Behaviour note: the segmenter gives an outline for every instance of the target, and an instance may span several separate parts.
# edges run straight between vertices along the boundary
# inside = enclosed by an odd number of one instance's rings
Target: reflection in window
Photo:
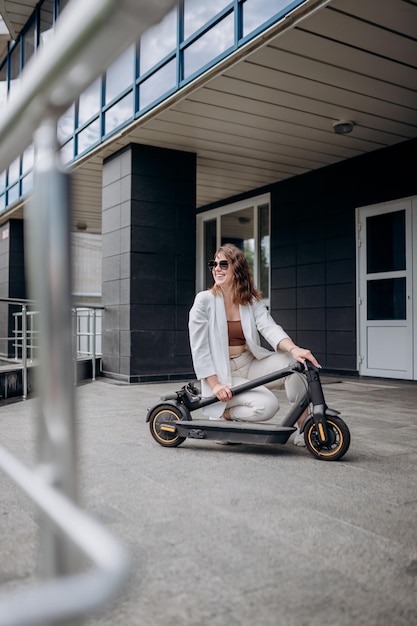
[[[171,90],[175,88],[176,84],[176,62],[173,60],[165,65],[143,82],[140,86],[140,109],[142,110]]]
[[[105,112],[105,134],[108,134],[128,120],[133,118],[134,112],[133,93],[131,92]]]
[[[23,154],[22,159],[22,175],[26,174],[33,166],[34,164],[34,148],[33,144],[27,148]]]
[[[208,268],[207,264],[209,260],[213,259],[215,252],[217,248],[216,241],[217,243],[216,233],[217,223],[216,219],[204,221],[204,266],[205,270],[204,279],[204,288],[209,288],[213,285],[213,281],[212,272]]]
[[[264,298],[269,298],[270,257],[270,239],[269,216],[269,204],[265,204],[258,207],[258,227],[259,233],[258,238],[259,244],[258,251],[259,257],[258,261],[259,271],[259,287]]]
[[[186,39],[207,23],[218,13],[228,5],[230,4],[230,0],[212,0],[208,3],[207,0],[184,0],[184,38]]]
[[[85,152],[89,148],[98,142],[100,138],[100,121],[99,119],[93,122],[82,131],[78,135],[78,149],[77,153],[80,154]]]
[[[402,210],[368,217],[366,222],[367,244],[367,273],[373,273],[404,270],[406,266],[405,223],[405,211]]]
[[[19,184],[15,184],[13,187],[9,188],[8,195],[8,205],[10,205],[18,201],[19,197]]]
[[[0,197],[0,212],[2,212],[5,208],[5,194],[1,194]]]
[[[143,75],[150,69],[156,65],[169,54],[175,51],[177,46],[177,10],[175,7],[171,12],[166,15],[160,23],[146,30],[141,38],[140,45],[140,74]]]
[[[406,278],[391,278],[393,279],[373,280],[367,281],[367,320],[406,320]]]
[[[246,0],[243,5],[243,36],[247,35],[287,7],[294,5],[294,1],[284,0],[255,0]]]
[[[6,179],[6,173],[4,170],[0,175],[0,193],[4,193],[5,189]]]
[[[61,159],[63,164],[66,164],[70,162],[74,159],[74,142],[72,138],[71,140],[67,142],[64,146],[62,146],[60,151]]]
[[[131,46],[106,70],[106,89],[105,102],[109,103],[117,96],[128,87],[133,85],[134,77],[134,57],[135,47]]]
[[[33,173],[31,172],[25,176],[22,180],[22,195],[24,195],[32,191],[33,187]]]
[[[234,23],[233,14],[231,14],[188,47],[184,50],[184,78],[187,78],[234,45]]]
[[[19,157],[13,161],[9,166],[9,173],[8,184],[11,185],[15,182],[18,181],[20,172],[20,157]]]
[[[74,130],[74,105],[71,106],[58,121],[57,130],[58,139],[60,143],[63,143],[67,138],[73,134]]]
[[[99,113],[101,105],[101,79],[99,78],[91,84],[81,95],[79,99],[78,124],[80,126],[84,124],[88,120]]]

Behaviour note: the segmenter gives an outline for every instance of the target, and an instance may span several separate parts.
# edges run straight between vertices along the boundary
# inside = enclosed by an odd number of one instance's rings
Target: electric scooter
[[[339,412],[326,406],[318,368],[306,361],[247,382],[232,388],[232,396],[290,375],[299,375],[305,379],[306,393],[302,400],[294,404],[280,425],[258,422],[249,422],[206,419],[191,419],[192,412],[219,401],[215,396],[202,398],[198,389],[193,383],[188,383],[179,390],[161,397],[162,402],[148,409],[146,420],[149,424],[152,437],[163,447],[177,447],[187,439],[212,440],[244,444],[285,444],[296,429],[295,425],[306,409],[310,411],[300,430],[304,435],[307,450],[318,460],[333,461],[340,459],[346,454],[350,444],[350,430],[341,417]]]

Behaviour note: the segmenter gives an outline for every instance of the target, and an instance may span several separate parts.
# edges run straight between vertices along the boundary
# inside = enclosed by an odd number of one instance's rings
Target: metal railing
[[[15,307],[20,307],[20,311],[12,312],[13,324],[12,336],[0,336],[0,344],[2,348],[0,352],[0,361],[5,371],[9,367],[20,368],[22,372],[22,398],[26,399],[28,395],[28,368],[38,363],[39,341],[39,311],[35,308],[35,303],[29,300],[10,298],[0,298],[0,302]],[[95,304],[85,305],[79,306],[74,306],[72,310],[74,381],[77,382],[77,363],[81,360],[91,360],[91,380],[96,380],[97,359],[101,354],[101,320],[103,307]],[[7,326],[9,315],[7,311],[2,318]]]
[[[35,150],[35,169],[33,199],[29,214],[27,259],[32,297],[39,305],[39,395],[37,427],[38,467],[32,472],[0,446],[0,466],[33,501],[41,512],[39,553],[42,579],[31,589],[19,588],[0,596],[0,626],[21,626],[72,623],[118,594],[129,573],[129,558],[120,543],[78,508],[77,447],[72,355],[71,266],[70,236],[71,210],[70,177],[61,167],[57,137],[57,121],[79,95],[131,44],[149,27],[157,22],[176,4],[175,0],[71,0],[58,21],[54,34],[25,67],[20,85],[9,101],[0,121],[0,173],[33,142]],[[80,553],[93,565],[85,572],[80,566]]]

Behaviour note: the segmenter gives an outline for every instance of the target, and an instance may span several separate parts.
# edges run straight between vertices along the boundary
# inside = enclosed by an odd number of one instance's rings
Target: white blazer
[[[211,390],[205,379],[210,376],[216,374],[220,382],[227,385],[232,385],[232,379],[229,360],[227,321],[223,295],[214,295],[211,291],[207,290],[197,294],[189,314],[189,333],[193,364],[197,378],[201,380],[202,393],[204,397],[212,395]],[[248,349],[256,359],[262,359],[270,355],[271,351],[261,346],[260,333],[275,351],[281,340],[289,337],[282,327],[276,324],[263,303],[254,299],[250,305],[239,305],[240,318],[246,343]],[[216,403],[204,409],[204,413],[213,417],[219,417],[223,413],[224,407],[222,403]]]

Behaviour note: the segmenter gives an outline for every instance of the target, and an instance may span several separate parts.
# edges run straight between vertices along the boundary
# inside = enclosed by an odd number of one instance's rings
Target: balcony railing
[[[25,400],[28,395],[28,369],[38,363],[39,357],[39,312],[32,301],[13,298],[0,298],[0,311],[2,311],[2,303],[6,308],[10,305],[21,310],[10,313],[13,320],[12,336],[0,336],[0,364],[4,371],[9,367],[15,369],[19,367],[22,371],[22,396]],[[72,356],[74,367],[74,381],[77,382],[77,363],[81,360],[91,360],[91,380],[96,380],[97,357],[101,356],[101,324],[103,307],[94,304],[88,305],[83,305],[72,307],[72,326],[73,348]],[[7,311],[4,316],[7,323],[9,316]]]

